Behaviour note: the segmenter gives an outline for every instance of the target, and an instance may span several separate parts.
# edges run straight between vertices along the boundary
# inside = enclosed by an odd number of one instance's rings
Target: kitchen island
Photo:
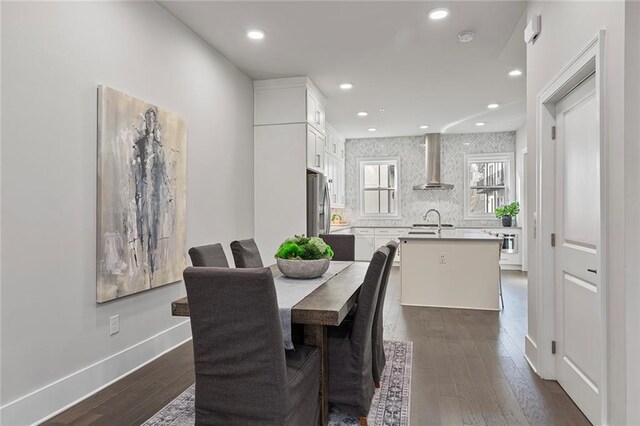
[[[418,231],[412,232],[400,238],[402,255],[401,270],[401,305],[493,310],[499,310],[500,269],[499,264],[503,238],[483,232],[460,229],[446,230],[439,231]]]

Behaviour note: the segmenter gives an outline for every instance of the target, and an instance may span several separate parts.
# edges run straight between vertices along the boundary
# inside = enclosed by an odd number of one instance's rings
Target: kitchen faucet
[[[437,214],[438,220],[438,232],[440,232],[442,228],[441,220],[441,216],[440,212],[436,209],[429,209],[424,216],[423,219],[425,222],[428,216],[431,212],[435,212]]]

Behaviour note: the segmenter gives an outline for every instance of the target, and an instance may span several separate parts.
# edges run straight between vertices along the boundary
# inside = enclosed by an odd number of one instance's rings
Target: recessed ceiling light
[[[438,20],[446,18],[449,14],[449,10],[445,8],[438,8],[431,10],[429,13],[429,18],[433,20]]]
[[[358,116],[363,117],[367,116],[369,114],[365,111],[361,111],[357,113]]]
[[[458,38],[459,42],[463,43],[467,43],[472,41],[474,37],[474,33],[470,31],[464,31],[458,34]]]
[[[487,123],[483,122],[477,122],[475,125],[480,127],[485,125]]]
[[[470,144],[470,142],[464,142],[463,145],[465,146],[469,146]]]
[[[385,111],[385,109],[384,108],[380,108],[379,111],[380,113],[384,113]]]
[[[522,71],[518,69],[513,69],[515,70],[511,70],[508,74],[509,76],[514,77],[520,76],[522,75]]]
[[[420,128],[422,129],[426,129],[430,126],[426,125],[421,125]]]
[[[487,108],[491,109],[495,109],[499,107],[499,104],[495,103],[492,103],[487,105]]]
[[[353,84],[349,83],[341,83],[339,87],[344,90],[347,90],[352,88],[353,86]]]
[[[372,127],[367,129],[369,132],[373,132],[377,131],[377,129]]]
[[[254,40],[259,40],[264,39],[265,35],[264,31],[257,29],[251,29],[247,31],[247,37]]]

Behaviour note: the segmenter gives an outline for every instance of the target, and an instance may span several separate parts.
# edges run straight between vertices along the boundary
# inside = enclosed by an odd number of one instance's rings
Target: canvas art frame
[[[181,280],[186,261],[186,169],[187,125],[178,115],[108,87],[101,85],[98,89],[97,241],[97,302],[101,303],[148,290]]]

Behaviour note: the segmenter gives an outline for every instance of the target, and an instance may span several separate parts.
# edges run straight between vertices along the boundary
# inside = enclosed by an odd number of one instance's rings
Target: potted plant
[[[282,243],[275,256],[279,270],[287,277],[301,279],[307,279],[319,277],[326,272],[334,253],[330,246],[325,243],[321,238],[300,236],[297,235],[292,238],[289,238]]]
[[[518,202],[514,202],[508,205],[504,205],[497,207],[495,213],[497,218],[501,218],[502,222],[502,226],[507,227],[512,227],[512,218],[518,215],[520,211],[520,207]]]

